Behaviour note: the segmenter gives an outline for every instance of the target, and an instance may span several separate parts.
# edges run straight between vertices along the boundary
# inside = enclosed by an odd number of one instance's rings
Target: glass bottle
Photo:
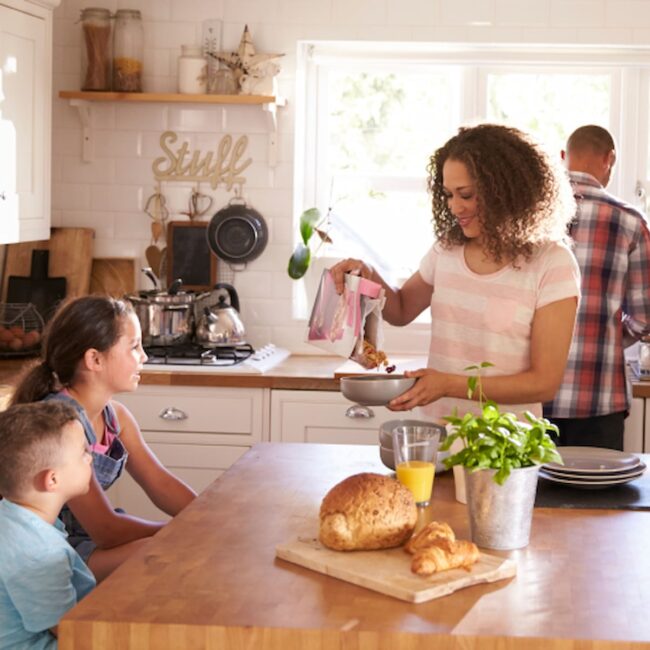
[[[123,9],[116,12],[113,45],[113,90],[119,92],[142,92],[143,52],[143,29],[140,11]]]
[[[205,94],[207,89],[207,62],[202,52],[202,48],[197,46],[181,45],[181,55],[178,61],[178,92],[185,94]]]
[[[111,87],[111,17],[109,9],[97,8],[86,8],[81,11],[81,19],[83,39],[81,50],[81,89],[85,91],[109,91]]]

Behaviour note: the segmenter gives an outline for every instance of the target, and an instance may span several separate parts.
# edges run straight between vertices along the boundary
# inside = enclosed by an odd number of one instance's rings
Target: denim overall
[[[104,422],[109,431],[116,436],[105,454],[92,451],[94,475],[103,489],[107,490],[120,476],[127,462],[128,453],[119,438],[120,429],[116,414],[112,406],[108,403],[102,413]],[[68,532],[68,541],[79,553],[86,562],[95,547],[89,536],[66,505],[58,515]],[[51,393],[43,400],[60,400],[74,407],[83,426],[85,435],[90,446],[94,445],[97,441],[96,435],[83,407],[75,400],[69,396],[62,393]]]

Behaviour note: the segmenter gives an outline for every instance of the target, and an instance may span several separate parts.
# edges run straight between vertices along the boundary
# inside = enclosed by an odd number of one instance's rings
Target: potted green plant
[[[550,462],[563,463],[549,431],[558,433],[557,427],[544,418],[539,418],[527,411],[522,422],[515,414],[501,411],[494,401],[486,399],[482,385],[481,370],[494,364],[485,362],[464,369],[475,373],[468,378],[468,399],[478,392],[480,415],[468,413],[461,417],[456,413],[444,419],[451,425],[451,430],[440,450],[449,450],[456,440],[462,443],[462,448],[443,461],[448,468],[463,466],[472,540],[480,546],[493,549],[508,550],[527,546],[529,538],[539,465]]]

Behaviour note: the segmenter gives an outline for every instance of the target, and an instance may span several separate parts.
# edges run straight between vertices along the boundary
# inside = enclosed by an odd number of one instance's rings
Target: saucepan
[[[155,276],[150,268],[146,267],[142,270],[154,284],[154,289],[125,296],[133,305],[136,314],[140,322],[142,333],[142,342],[144,347],[180,345],[189,341],[193,333],[194,323],[194,302],[207,296],[209,292],[198,294],[182,291],[182,282],[180,278],[171,283],[167,291],[159,290],[157,281]]]

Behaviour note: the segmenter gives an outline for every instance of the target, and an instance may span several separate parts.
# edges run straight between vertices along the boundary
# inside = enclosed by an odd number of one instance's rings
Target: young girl
[[[42,360],[22,378],[12,398],[14,404],[49,399],[58,399],[72,404],[77,410],[93,455],[93,477],[89,493],[71,500],[61,514],[69,535],[69,540],[99,580],[103,579],[164,525],[114,511],[104,492],[117,480],[125,467],[157,507],[173,517],[197,496],[193,490],[163,467],[146,444],[132,415],[124,406],[112,400],[114,394],[137,389],[143,364],[147,357],[142,349],[140,324],[130,306],[122,301],[100,296],[88,296],[73,300],[60,308],[48,325],[43,341]]]
[[[427,368],[404,374],[418,379],[413,387],[390,403],[390,408],[400,411],[431,404],[425,411],[436,420],[451,414],[456,406],[460,414],[476,409],[476,402],[467,401],[467,375],[462,373],[465,367],[485,361],[495,364],[484,372],[483,388],[485,395],[507,409],[520,413],[528,409],[540,417],[542,402],[552,398],[561,382],[571,340],[579,294],[579,271],[574,257],[564,242],[568,224],[576,209],[567,179],[522,132],[505,126],[486,124],[463,129],[430,157],[428,187],[432,197],[435,243],[422,260],[418,269],[399,290],[388,286],[375,270],[359,260],[346,259],[331,268],[338,290],[342,292],[345,272],[356,272],[385,286],[387,297],[383,314],[388,323],[401,326],[410,323],[428,306],[431,310],[431,337]]]

